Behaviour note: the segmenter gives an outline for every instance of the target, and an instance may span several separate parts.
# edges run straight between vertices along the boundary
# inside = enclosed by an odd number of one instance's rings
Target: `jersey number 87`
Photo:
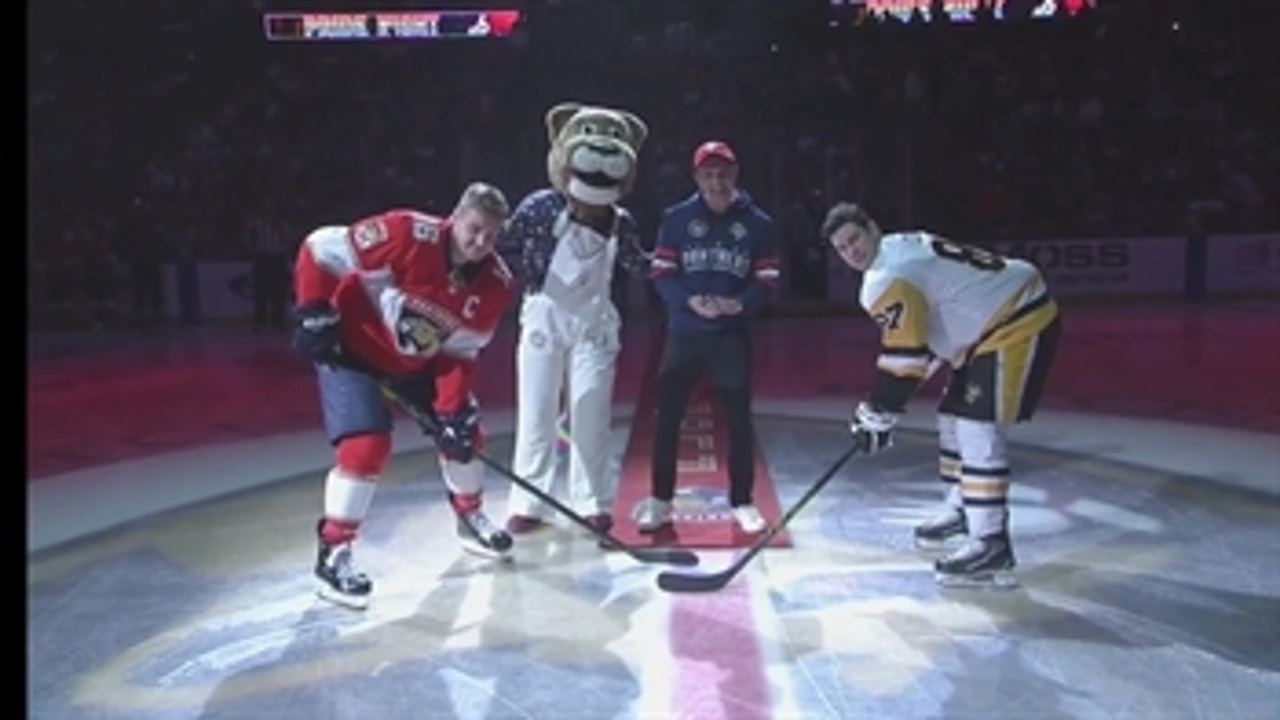
[[[963,244],[942,238],[934,237],[931,241],[930,246],[933,253],[939,257],[948,260],[962,263],[979,270],[994,272],[1004,269],[1005,261],[1001,256],[981,248]]]

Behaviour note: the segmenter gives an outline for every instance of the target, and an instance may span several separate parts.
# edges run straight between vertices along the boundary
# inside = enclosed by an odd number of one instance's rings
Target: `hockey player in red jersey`
[[[399,397],[417,404],[438,420],[438,433],[426,428],[438,447],[442,471],[464,549],[498,559],[509,556],[512,539],[482,512],[483,466],[473,455],[484,446],[478,406],[470,390],[478,353],[486,346],[515,295],[510,271],[493,250],[509,210],[505,196],[493,185],[474,183],[465,190],[450,217],[442,218],[411,210],[393,210],[344,226],[325,226],[310,233],[297,253],[294,278],[296,326],[293,343],[296,350],[316,364],[325,428],[337,457],[326,479],[323,514],[318,525],[319,554],[315,568],[320,596],[354,608],[365,608],[372,589],[370,578],[354,569],[351,548],[372,501],[378,478],[391,454],[392,420],[378,380],[385,377]]]

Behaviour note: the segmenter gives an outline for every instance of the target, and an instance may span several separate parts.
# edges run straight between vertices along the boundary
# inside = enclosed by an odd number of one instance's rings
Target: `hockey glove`
[[[874,454],[893,445],[893,430],[898,419],[897,415],[877,408],[869,403],[861,401],[856,407],[850,425],[851,432],[865,454]]]
[[[293,348],[304,357],[316,363],[327,365],[338,364],[343,358],[343,353],[339,326],[340,318],[336,311],[326,302],[320,301],[295,308],[295,328],[292,341]]]
[[[458,412],[451,414],[438,414],[439,426],[438,432],[434,436],[435,441],[441,455],[450,460],[460,463],[468,463],[474,459],[480,427],[479,407],[472,398]]]

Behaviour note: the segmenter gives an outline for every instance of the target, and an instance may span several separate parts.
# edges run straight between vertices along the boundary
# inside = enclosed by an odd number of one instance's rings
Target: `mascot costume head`
[[[561,103],[550,109],[545,116],[550,143],[547,161],[548,176],[553,187],[576,205],[599,208],[612,206],[632,190],[636,177],[639,152],[648,134],[647,126],[635,115],[625,111],[575,103]]]

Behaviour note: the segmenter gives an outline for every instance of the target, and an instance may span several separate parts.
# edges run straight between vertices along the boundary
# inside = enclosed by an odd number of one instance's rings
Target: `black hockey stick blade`
[[[490,469],[531,494],[554,509],[562,515],[596,537],[601,547],[620,550],[639,562],[683,566],[696,566],[699,562],[699,556],[691,551],[675,548],[642,548],[629,546],[608,532],[599,528],[552,496],[518,475],[509,468],[481,452],[476,452],[475,457]],[[384,381],[382,385],[383,393],[394,402],[427,432],[439,432],[439,424],[437,420],[400,396]]]
[[[863,449],[863,442],[854,442],[835,462],[795,503],[782,517],[768,527],[761,537],[730,565],[721,571],[709,573],[681,573],[665,571],[658,574],[656,581],[659,588],[670,593],[706,593],[721,590],[740,573],[754,557],[766,548],[777,534],[783,530],[800,511],[805,506],[812,500],[852,457]]]
[[[699,556],[691,551],[675,548],[647,548],[630,546],[607,531],[599,528],[549,494],[517,475],[504,465],[481,453],[476,453],[476,458],[494,471],[533,495],[588,532],[595,536],[600,546],[607,549],[616,549],[627,554],[639,562],[683,566],[696,566],[699,562]]]
[[[656,582],[659,588],[667,592],[681,594],[708,593],[718,591],[726,586],[738,573],[741,568],[736,562],[724,570],[712,573],[681,573],[665,571],[658,574]]]
[[[603,548],[621,550],[640,562],[655,564],[661,564],[692,567],[699,564],[699,556],[694,552],[678,548],[650,548],[630,546],[620,544],[614,545],[601,544]]]

